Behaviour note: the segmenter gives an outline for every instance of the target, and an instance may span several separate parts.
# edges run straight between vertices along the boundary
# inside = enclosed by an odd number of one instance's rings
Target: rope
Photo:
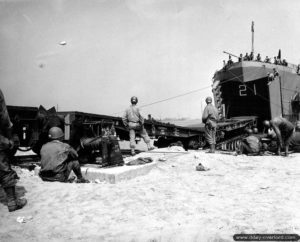
[[[197,89],[181,94],[175,96],[160,100],[147,104],[140,106],[140,108],[149,106],[163,102],[167,101],[180,97],[184,96],[197,92],[207,89],[207,88],[211,88],[211,85],[201,88]],[[244,75],[242,73],[241,75],[234,77],[222,82],[223,83],[221,84],[226,83],[236,78],[236,77],[240,77]],[[122,111],[118,111],[120,112],[116,112],[112,114],[110,114],[111,116],[124,112]]]
[[[208,88],[211,88],[211,85],[201,88],[190,91],[186,93],[181,94],[171,97],[157,101],[147,104],[140,106],[140,108],[146,107],[149,106],[163,102],[167,101],[180,97],[184,96],[197,92],[204,90]],[[112,114],[109,115],[114,115],[122,112],[124,111],[120,111]]]
[[[160,100],[147,104],[140,106],[140,108],[146,107],[160,103],[174,99],[184,96],[201,91],[202,91],[208,88],[211,88],[211,85],[201,88],[197,89],[181,94],[164,99]],[[237,76],[228,69],[228,71],[235,77],[233,77],[222,82],[222,84],[229,82],[235,79],[238,79],[236,80],[244,85],[245,83],[239,78],[246,74],[251,73],[253,72],[251,71],[249,71]],[[274,103],[270,102],[270,100],[259,94],[255,94],[258,96],[272,104],[276,106],[280,107],[279,105]],[[254,79],[258,72],[258,71],[251,75],[251,79]],[[123,113],[123,111],[118,111],[120,112],[117,112],[110,114],[112,116],[121,113]],[[254,89],[251,88],[247,86],[248,89],[254,93]]]

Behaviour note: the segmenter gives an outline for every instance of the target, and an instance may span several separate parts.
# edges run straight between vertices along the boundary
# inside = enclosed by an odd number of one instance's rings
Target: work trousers
[[[0,184],[3,188],[15,186],[17,182],[17,178],[18,180],[19,178],[15,171],[11,168],[10,161],[10,156],[7,151],[0,151]]]
[[[46,171],[40,172],[40,176],[43,181],[48,181],[52,182],[56,181],[63,182],[67,182],[71,172],[72,171],[74,172],[78,179],[82,179],[82,175],[79,162],[77,161],[79,160],[68,160],[65,164],[63,168],[59,173],[55,173],[52,171]]]
[[[215,145],[216,143],[216,127],[212,127],[209,125],[205,125],[205,136],[206,140],[209,145]]]
[[[288,132],[280,134],[282,135],[282,138],[284,147],[287,146],[289,146],[291,140],[293,135],[294,130],[292,129],[291,128]],[[279,146],[279,142],[278,140],[278,144]]]
[[[129,122],[129,128],[130,144],[130,148],[134,149],[136,145],[135,139],[136,135],[136,131],[140,135],[146,144],[148,144],[150,143],[150,139],[147,133],[147,132],[143,126],[139,125],[140,124],[135,125],[135,123],[133,123]]]

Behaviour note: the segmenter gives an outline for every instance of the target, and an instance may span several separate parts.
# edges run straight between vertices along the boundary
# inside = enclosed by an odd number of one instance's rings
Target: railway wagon
[[[9,113],[12,119],[15,124],[15,128],[20,138],[22,150],[26,150],[33,149],[37,154],[41,147],[40,140],[47,124],[51,119],[56,118],[56,123],[60,124],[65,134],[65,141],[69,143],[74,147],[78,147],[82,133],[78,128],[83,126],[91,131],[93,136],[102,136],[108,133],[115,136],[120,140],[129,140],[129,132],[124,126],[121,118],[112,116],[73,111],[56,112],[54,108],[47,110],[42,106],[38,107],[7,106]],[[204,133],[204,125],[200,124],[196,127],[183,127],[168,123],[161,122],[154,119],[149,115],[145,121],[144,126],[151,138],[155,140],[154,145],[160,148],[169,146],[171,144],[180,141],[185,149],[197,149],[205,147],[206,143]],[[256,126],[257,121],[257,117],[253,116],[244,116],[242,117],[236,117],[228,119],[223,119],[218,123],[217,132],[217,147],[220,149],[235,149],[238,144],[240,138],[243,136],[245,128]],[[138,136],[136,142],[140,140]]]

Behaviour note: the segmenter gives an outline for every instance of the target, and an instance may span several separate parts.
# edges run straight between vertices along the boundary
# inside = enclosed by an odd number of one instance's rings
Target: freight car
[[[100,137],[107,134],[115,136],[119,140],[129,140],[129,133],[124,126],[120,117],[111,116],[88,113],[74,111],[62,112],[56,112],[54,108],[47,110],[41,106],[39,108],[33,107],[7,106],[9,113],[15,125],[16,131],[20,138],[22,150],[27,150],[32,149],[37,153],[47,138],[47,126],[52,122],[61,127],[64,131],[66,141],[76,148],[80,146],[80,141],[83,136],[83,129],[88,130],[95,137]],[[154,145],[160,148],[169,146],[171,144],[180,141],[183,145],[185,149],[196,149],[205,147],[206,144],[204,134],[204,128],[200,125],[196,128],[183,127],[168,123],[159,122],[149,116],[145,121],[144,126],[151,138],[155,140]],[[234,149],[237,145],[239,139],[243,134],[246,127],[251,127],[256,126],[256,122],[257,118],[249,116],[237,118],[225,119],[218,123],[217,136],[217,140],[220,148],[227,149]]]

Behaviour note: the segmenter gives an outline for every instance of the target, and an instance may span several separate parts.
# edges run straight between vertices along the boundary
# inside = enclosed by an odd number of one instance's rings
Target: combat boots
[[[131,148],[131,155],[134,156],[135,156],[136,152],[135,154],[135,149],[133,148]]]
[[[211,144],[210,146],[210,150],[206,153],[215,153],[215,144]]]
[[[5,191],[7,195],[7,204],[9,212],[13,212],[14,211],[22,208],[27,204],[27,200],[25,198],[21,199],[17,199],[16,197],[15,190],[15,186],[11,187],[8,187],[4,188]]]

